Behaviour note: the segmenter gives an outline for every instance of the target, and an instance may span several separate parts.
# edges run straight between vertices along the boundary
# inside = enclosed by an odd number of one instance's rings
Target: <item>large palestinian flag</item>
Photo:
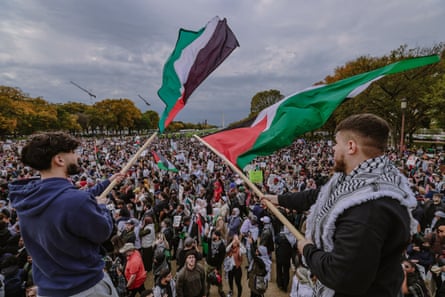
[[[403,60],[372,71],[353,76],[327,85],[315,86],[289,96],[261,111],[252,123],[244,127],[223,130],[202,138],[207,143],[222,154],[233,163],[242,169],[257,156],[269,155],[279,149],[290,145],[298,136],[321,127],[329,118],[333,112],[345,99],[354,97],[362,92],[373,82],[385,76],[438,62],[440,60],[439,56],[428,56]]]
[[[171,55],[164,66],[162,87],[158,90],[158,95],[166,105],[165,109],[159,122],[159,127],[161,134],[175,117],[180,110],[184,107],[188,99],[193,92],[204,80],[211,73],[222,63],[239,44],[233,33],[226,23],[226,19],[221,20],[216,16],[203,28],[196,32],[187,30],[181,28],[176,45]]]

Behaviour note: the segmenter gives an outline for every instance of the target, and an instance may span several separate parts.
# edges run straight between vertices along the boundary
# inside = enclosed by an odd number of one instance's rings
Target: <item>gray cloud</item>
[[[228,123],[239,120],[249,114],[251,97],[261,90],[278,89],[284,96],[307,87],[331,74],[336,67],[363,55],[378,56],[386,54],[401,45],[428,47],[445,40],[443,25],[445,6],[441,0],[416,1],[412,0],[372,0],[368,1],[336,0],[295,1],[289,0],[223,0],[157,1],[80,0],[74,1],[42,0],[17,0],[4,2],[0,11],[0,84],[17,87],[34,97],[40,96],[51,102],[76,101],[91,104],[89,96],[69,83],[74,81],[96,94],[98,100],[109,98],[131,98],[143,112],[148,109],[136,95],[140,94],[150,101],[152,110],[162,113],[164,105],[156,93],[161,84],[163,66],[175,44],[179,28],[198,30],[215,15],[226,17],[241,46],[197,89],[176,119],[188,122],[201,122],[205,120],[214,124]]]

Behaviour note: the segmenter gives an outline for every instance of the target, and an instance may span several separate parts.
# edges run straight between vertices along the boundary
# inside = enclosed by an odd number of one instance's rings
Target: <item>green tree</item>
[[[159,116],[157,112],[151,110],[147,110],[147,111],[143,113],[140,119],[135,122],[136,126],[136,130],[140,133],[145,131],[157,129],[159,121]]]
[[[74,113],[71,113],[70,111],[65,105],[61,104],[56,104],[57,116],[57,126],[58,130],[64,130],[69,131],[73,134],[82,130],[82,128],[78,121],[78,115]]]
[[[440,75],[437,80],[431,87],[430,91],[421,99],[429,104],[430,108],[427,112],[428,116],[433,119],[431,128],[445,128],[445,111],[444,113],[445,107],[445,74]]]
[[[12,134],[16,131],[20,113],[18,109],[19,102],[23,101],[26,96],[20,89],[6,86],[0,86],[0,135],[7,135]]]
[[[23,113],[18,122],[18,129],[21,134],[30,134],[34,133],[38,131],[44,131],[53,130],[57,129],[58,123],[57,110],[54,104],[51,104],[39,97],[40,98],[34,98],[26,99],[20,102],[20,105],[22,108]]]
[[[181,121],[172,121],[168,126],[166,129],[166,132],[173,132],[178,131],[184,129],[185,129],[185,124]]]
[[[71,116],[75,116],[77,124],[82,132],[89,135],[90,129],[90,112],[93,106],[82,103],[76,102],[69,102],[62,104],[58,107],[59,112],[63,113],[71,118],[68,121],[72,120]],[[76,132],[79,128],[75,128]]]
[[[93,112],[94,117],[91,122],[97,123],[99,127],[101,125],[97,121],[102,122],[108,132],[113,131],[118,133],[122,133],[126,128],[130,134],[132,130],[136,128],[136,122],[143,117],[140,111],[134,104],[130,99],[106,99],[99,102],[95,103],[93,107],[95,111]]]
[[[266,91],[258,92],[258,93],[254,95],[251,101],[251,106],[250,113],[249,117],[258,115],[259,112],[275,103],[284,98],[284,96],[277,90],[270,90]]]

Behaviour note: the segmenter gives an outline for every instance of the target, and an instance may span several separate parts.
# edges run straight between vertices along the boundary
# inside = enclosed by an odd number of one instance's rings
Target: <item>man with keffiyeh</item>
[[[307,220],[306,239],[298,241],[298,249],[311,271],[318,279],[314,289],[314,296],[399,296],[403,279],[403,272],[400,263],[402,253],[409,242],[412,234],[416,232],[417,223],[410,214],[416,205],[416,200],[406,179],[384,154],[388,140],[389,126],[385,120],[372,114],[359,114],[350,116],[341,122],[336,129],[334,152],[334,173],[330,180],[322,188],[293,193],[288,193],[281,195],[265,195],[265,199],[289,209],[311,210]]]

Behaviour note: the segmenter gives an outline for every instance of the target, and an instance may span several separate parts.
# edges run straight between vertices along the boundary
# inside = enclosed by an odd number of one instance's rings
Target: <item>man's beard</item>
[[[334,160],[334,164],[333,171],[336,172],[345,173],[346,175],[346,163],[344,162],[344,158],[342,155],[340,159]]]
[[[80,173],[81,172],[81,168],[78,164],[72,163],[67,166],[67,175],[75,175]]]

